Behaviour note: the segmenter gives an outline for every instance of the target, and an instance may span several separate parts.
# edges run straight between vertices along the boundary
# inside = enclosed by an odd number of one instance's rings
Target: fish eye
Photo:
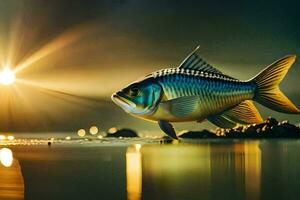
[[[134,97],[135,97],[139,94],[139,90],[137,86],[132,86],[130,89],[130,95]]]

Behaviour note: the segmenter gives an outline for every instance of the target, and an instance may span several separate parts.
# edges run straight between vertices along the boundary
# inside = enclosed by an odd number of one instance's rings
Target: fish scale
[[[168,100],[177,99],[175,98],[190,96],[199,96],[199,99],[201,99],[201,103],[199,109],[205,110],[207,113],[211,112],[215,113],[220,111],[224,106],[229,107],[236,105],[243,100],[250,99],[254,96],[254,92],[257,86],[254,83],[241,81],[238,80],[225,75],[210,73],[194,70],[189,70],[181,69],[180,71],[173,68],[158,71],[153,73],[153,77],[159,82],[163,89],[164,93]]]
[[[153,75],[158,81],[164,89],[165,93],[169,100],[180,97],[185,96],[199,95],[202,91],[204,95],[213,94],[219,96],[221,94],[228,95],[228,93],[234,96],[242,95],[244,99],[252,96],[255,89],[255,84],[237,80],[232,78],[225,77],[218,74],[208,73],[210,74],[204,74],[204,72],[198,72],[197,74],[195,70],[182,70],[179,72],[175,70],[170,69],[166,69],[154,73]]]

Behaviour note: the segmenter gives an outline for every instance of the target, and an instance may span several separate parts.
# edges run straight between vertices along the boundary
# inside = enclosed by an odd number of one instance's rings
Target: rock
[[[224,129],[218,128],[213,132],[207,130],[197,131],[186,131],[182,134],[177,137],[182,138],[189,138],[193,139],[210,138],[300,138],[300,127],[289,123],[287,120],[280,123],[274,118],[270,117],[263,122],[259,124],[245,125],[230,129]],[[124,129],[118,130],[115,128],[112,133],[108,133],[106,137],[126,138],[127,137],[139,137],[136,132],[130,129]],[[172,139],[165,135],[162,139],[164,143],[172,142]]]
[[[258,131],[257,131],[260,127],[261,126],[254,125],[253,126],[249,126],[244,132],[246,134],[252,134],[253,135],[258,133]],[[262,126],[261,128],[263,128]]]
[[[202,131],[190,131],[186,132],[179,136],[181,138],[214,138],[218,137],[217,135],[205,129]]]
[[[266,121],[262,123],[239,127],[231,129],[223,129],[224,135],[224,137],[229,138],[297,138],[295,137],[300,138],[300,128],[294,125],[289,123],[287,120],[280,123],[275,119],[271,117],[269,117]],[[220,136],[222,132],[222,131],[218,130],[217,135]]]
[[[278,125],[278,121],[274,118],[270,117],[268,117],[266,121],[266,123],[272,126]]]
[[[280,126],[273,126],[271,129],[271,133],[270,133],[272,137],[284,137],[286,132],[285,128],[279,125]]]
[[[225,132],[225,137],[230,138],[235,138],[236,136],[236,131],[233,129],[227,129]]]
[[[289,124],[289,121],[287,120],[285,120],[280,123],[281,124]]]
[[[268,123],[267,121],[259,124],[251,125],[252,126],[253,126],[257,129],[261,129],[266,126],[270,126],[271,127],[270,123]],[[276,123],[276,125],[277,125],[277,124]]]
[[[121,130],[117,130],[115,133],[111,134],[107,134],[106,138],[107,137],[114,137],[118,138],[129,137],[139,137],[136,132],[130,129],[119,129]]]

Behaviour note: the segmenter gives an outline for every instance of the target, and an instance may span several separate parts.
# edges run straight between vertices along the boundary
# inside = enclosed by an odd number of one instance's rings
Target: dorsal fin
[[[197,50],[198,50],[200,46],[197,46],[195,50],[185,58],[183,62],[182,62],[178,68],[181,69],[187,69],[201,71],[215,73],[224,75],[221,71],[215,68],[209,64],[197,55]]]

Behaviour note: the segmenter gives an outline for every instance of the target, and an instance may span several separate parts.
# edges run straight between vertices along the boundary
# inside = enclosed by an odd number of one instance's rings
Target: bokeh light
[[[90,127],[90,128],[89,132],[90,130],[90,134],[95,135],[99,132],[97,131],[99,131],[97,126],[94,126]]]
[[[102,139],[104,137],[102,135],[98,135],[97,137],[98,139]]]
[[[14,140],[15,139],[14,136],[10,135],[6,137],[8,138],[6,139],[10,140]]]
[[[6,136],[4,135],[0,135],[0,140],[5,140],[6,138]]]
[[[80,137],[84,137],[86,135],[86,131],[83,129],[79,129],[77,132],[78,136]]]
[[[64,138],[67,140],[71,140],[71,138],[72,137],[68,136]]]
[[[108,133],[111,134],[113,134],[117,132],[119,130],[115,127],[110,127],[112,128],[108,129]]]

